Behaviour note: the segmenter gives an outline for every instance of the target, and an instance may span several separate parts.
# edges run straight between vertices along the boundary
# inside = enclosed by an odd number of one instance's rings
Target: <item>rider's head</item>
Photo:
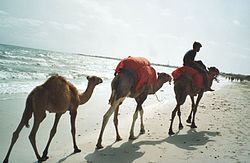
[[[197,52],[199,52],[201,47],[202,47],[201,43],[195,41],[193,44],[193,50]]]

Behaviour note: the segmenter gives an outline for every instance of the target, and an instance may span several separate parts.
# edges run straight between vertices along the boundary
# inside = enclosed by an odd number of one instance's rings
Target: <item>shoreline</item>
[[[76,139],[78,146],[83,152],[72,155],[73,148],[70,127],[69,113],[65,113],[59,122],[57,132],[51,143],[48,155],[50,158],[45,162],[140,162],[203,162],[248,162],[250,155],[250,145],[249,141],[250,133],[248,130],[250,123],[248,109],[250,105],[250,82],[243,83],[234,83],[224,86],[212,93],[205,93],[198,108],[196,121],[198,128],[194,130],[187,126],[185,121],[190,110],[190,101],[187,97],[186,103],[181,107],[184,129],[178,132],[178,118],[175,119],[173,129],[177,134],[173,136],[169,137],[167,133],[170,121],[171,112],[175,105],[175,101],[171,93],[165,91],[173,91],[169,85],[157,94],[160,100],[158,102],[155,96],[151,96],[145,101],[144,108],[144,120],[146,133],[139,136],[139,138],[133,141],[128,140],[132,119],[136,104],[133,99],[127,98],[121,106],[119,118],[119,128],[120,134],[123,140],[119,142],[115,142],[115,131],[113,123],[113,117],[111,117],[108,123],[103,136],[103,143],[104,149],[98,150],[94,150],[100,130],[102,121],[102,117],[109,107],[108,101],[110,89],[108,84],[103,87],[97,87],[88,103],[79,107],[76,124]],[[13,132],[16,128],[21,118],[25,102],[25,95],[16,99],[12,99],[5,101],[0,101],[2,110],[0,120],[1,124],[0,131],[1,138],[0,157],[3,160],[9,146],[10,140]],[[35,162],[36,158],[28,138],[29,133],[31,129],[23,128],[10,156],[9,162]],[[47,117],[41,125],[37,134],[37,145],[41,155],[49,137],[49,132],[53,124],[54,114],[47,114]],[[139,117],[135,126],[135,135],[139,134]],[[17,112],[9,108],[21,109]],[[32,128],[33,117],[29,122]]]

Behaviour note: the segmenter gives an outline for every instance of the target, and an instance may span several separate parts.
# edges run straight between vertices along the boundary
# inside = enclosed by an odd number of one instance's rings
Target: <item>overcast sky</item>
[[[194,41],[200,41],[203,46],[196,59],[201,60],[208,66],[215,66],[224,72],[228,72],[250,74],[250,0],[245,0],[157,0],[0,0],[0,43],[5,44],[11,44],[44,49],[106,56],[123,58],[129,56],[142,56],[147,58],[152,62],[182,66],[183,55],[191,48]]]

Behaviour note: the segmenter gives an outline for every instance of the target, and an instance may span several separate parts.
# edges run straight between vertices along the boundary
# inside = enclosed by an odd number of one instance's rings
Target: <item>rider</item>
[[[183,64],[184,66],[188,66],[193,68],[199,71],[203,78],[203,79],[205,86],[205,91],[213,91],[215,90],[211,89],[208,83],[207,74],[206,66],[201,62],[203,61],[196,61],[194,60],[197,52],[199,52],[201,47],[203,46],[198,42],[194,42],[193,45],[193,49],[189,50],[184,56],[183,60]]]

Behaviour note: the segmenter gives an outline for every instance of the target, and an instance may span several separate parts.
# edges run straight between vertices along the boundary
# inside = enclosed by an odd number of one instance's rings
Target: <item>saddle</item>
[[[154,68],[153,67],[152,68],[150,63],[146,58],[140,57],[133,57],[129,56],[129,57],[124,59],[120,61],[115,70],[115,74],[118,75],[122,75],[122,72],[125,71],[129,72],[134,77],[135,81],[135,90],[136,92],[140,92],[143,87],[143,86],[147,86],[151,87],[156,83],[157,79],[156,72]]]
[[[184,74],[187,74],[192,77],[195,88],[196,87],[200,89],[204,89],[205,88],[205,84],[204,83],[203,78],[199,71],[191,67],[187,66],[182,66],[184,67],[180,67],[173,71],[172,74],[174,81],[178,80],[179,77]],[[207,73],[208,78],[209,80],[209,77]]]

